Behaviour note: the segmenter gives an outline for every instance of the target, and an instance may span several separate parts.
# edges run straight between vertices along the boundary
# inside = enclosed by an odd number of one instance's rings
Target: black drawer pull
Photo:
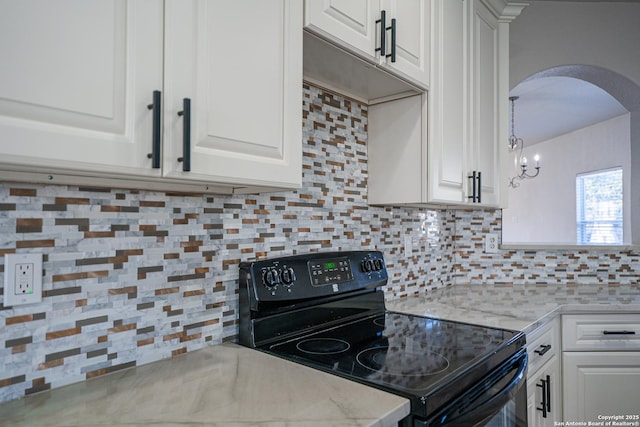
[[[634,335],[637,333],[634,331],[629,331],[625,330],[621,331],[609,331],[605,330],[604,332],[603,330],[603,335]]]
[[[538,349],[533,352],[541,356],[548,352],[552,347],[550,344],[548,345],[541,345],[539,349]]]

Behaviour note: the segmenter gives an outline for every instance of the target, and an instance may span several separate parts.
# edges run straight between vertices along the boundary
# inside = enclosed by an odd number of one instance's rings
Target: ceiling
[[[526,145],[534,144],[628,113],[626,109],[614,98],[604,90],[586,81],[571,77],[562,77],[555,76],[524,80],[510,92],[510,96],[520,96],[515,102],[515,135],[523,139]],[[511,120],[511,106],[509,106],[509,116]],[[511,133],[511,121],[509,130]]]

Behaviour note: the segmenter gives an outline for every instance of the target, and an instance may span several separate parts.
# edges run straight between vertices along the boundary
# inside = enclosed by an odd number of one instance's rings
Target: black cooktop
[[[435,408],[451,397],[445,391],[452,383],[456,383],[456,394],[465,387],[465,383],[472,384],[478,376],[484,375],[514,352],[511,347],[521,346],[511,341],[521,334],[517,332],[400,313],[384,312],[326,329],[293,337],[277,343],[263,346],[259,349],[279,356],[364,383],[395,392],[399,392],[412,399],[423,399],[422,403]],[[437,401],[425,402],[428,398]]]
[[[387,283],[388,277],[382,253],[377,251],[353,251],[310,254],[241,263],[239,275],[240,289],[239,300],[239,342],[247,346],[406,397],[411,401],[411,416],[424,420],[437,417],[443,412],[448,417],[454,416],[448,407],[463,408],[475,403],[479,393],[498,388],[488,395],[494,396],[514,378],[518,379],[526,367],[525,337],[523,333],[470,324],[386,311],[382,286]]]

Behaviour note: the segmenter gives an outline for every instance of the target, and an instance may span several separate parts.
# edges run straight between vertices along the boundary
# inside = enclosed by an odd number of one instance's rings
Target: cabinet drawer
[[[562,333],[563,351],[612,350],[640,350],[640,314],[620,314],[612,315],[565,315],[562,319]]]
[[[559,338],[560,331],[558,319],[542,326],[527,336],[527,348],[529,363],[528,372],[533,374],[545,363],[552,358],[559,351],[560,337]]]

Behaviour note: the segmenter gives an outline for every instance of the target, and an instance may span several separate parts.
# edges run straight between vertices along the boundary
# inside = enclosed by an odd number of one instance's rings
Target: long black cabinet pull
[[[547,413],[551,413],[551,379],[550,375],[546,375],[546,401]]]
[[[384,56],[391,58],[391,62],[394,63],[396,62],[396,19],[392,17],[391,22],[391,26],[387,28],[387,30],[391,29],[391,53]]]
[[[152,110],[153,116],[152,143],[152,152],[147,155],[148,158],[152,159],[152,168],[159,169],[160,167],[161,135],[161,91],[157,90],[153,92],[153,102],[146,107],[150,110]]]
[[[386,11],[382,10],[380,14],[380,19],[376,20],[376,24],[380,23],[380,47],[375,49],[376,53],[379,51],[381,56],[386,57],[386,30],[387,32],[386,23]]]
[[[481,203],[481,172],[477,171],[472,171],[472,175],[466,177],[472,180],[472,195],[466,197],[474,203]]]
[[[621,331],[609,331],[605,330],[604,332],[603,330],[603,335],[634,335],[637,333],[634,331],[629,331],[625,330]]]
[[[542,411],[543,418],[547,418],[548,408],[549,407],[548,400],[548,385],[547,381],[551,378],[547,375],[547,380],[541,379],[539,384],[535,385],[543,390],[541,394],[542,398],[541,407],[536,407],[536,410]]]
[[[541,356],[548,352],[552,347],[550,344],[548,345],[541,345],[540,348],[534,351],[537,354]]]
[[[191,102],[190,98],[183,98],[183,110],[178,112],[178,116],[182,116],[184,121],[183,124],[183,157],[179,157],[177,160],[183,163],[183,171],[187,172],[191,170],[190,166],[191,152],[190,148],[191,140],[191,131],[190,127],[191,123]]]
[[[472,199],[470,200],[475,203],[476,201],[476,190],[477,192],[476,185],[476,171],[473,171],[471,176],[468,176],[467,178],[472,180],[472,194],[471,196],[467,196],[468,199]]]

